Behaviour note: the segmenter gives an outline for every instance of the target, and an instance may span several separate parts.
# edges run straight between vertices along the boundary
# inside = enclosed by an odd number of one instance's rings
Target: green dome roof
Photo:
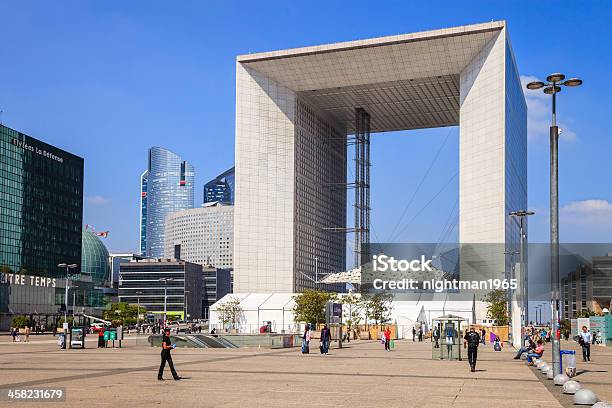
[[[109,259],[109,252],[101,240],[93,231],[83,228],[82,235],[82,250],[81,271],[82,273],[91,275],[94,284],[101,286],[108,279],[110,271]]]

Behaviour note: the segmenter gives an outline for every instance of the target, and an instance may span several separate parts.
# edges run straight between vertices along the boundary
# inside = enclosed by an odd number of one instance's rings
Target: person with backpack
[[[302,354],[309,354],[309,345],[311,338],[310,325],[306,324],[304,333],[302,337],[302,346],[301,350]]]
[[[469,330],[464,337],[464,348],[467,348],[468,359],[470,366],[471,372],[475,372],[475,370],[477,359],[477,353],[480,342],[480,336],[475,330],[471,326]]]

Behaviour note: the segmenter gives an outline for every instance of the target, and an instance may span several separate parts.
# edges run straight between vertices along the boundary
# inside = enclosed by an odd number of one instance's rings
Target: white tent
[[[264,317],[264,321],[272,321],[272,330],[275,332],[294,332],[299,331],[294,320],[293,308],[296,305],[292,294],[280,293],[271,295],[259,308],[260,312],[260,316]]]
[[[304,329],[295,324],[293,310],[295,303],[293,293],[244,293],[240,294],[228,294],[211,306],[210,311],[210,328],[221,329],[221,324],[217,310],[218,305],[239,298],[242,311],[237,329],[241,333],[258,333],[260,327],[267,322],[271,322],[273,332],[300,332]],[[406,337],[411,336],[412,328],[419,324],[423,324],[429,330],[433,319],[446,314],[452,314],[465,318],[467,322],[473,323],[474,312],[483,308],[482,302],[476,302],[455,297],[451,294],[437,294],[432,297],[420,298],[413,300],[394,300],[391,305],[390,320],[397,324],[399,337]],[[348,320],[348,310],[344,307],[343,314],[344,321]],[[339,294],[341,298],[347,294]]]
[[[228,301],[236,299],[240,299],[240,306],[242,310],[237,329],[239,333],[259,333],[259,328],[268,322],[272,322],[272,330],[275,332],[292,332],[297,330],[294,320],[293,309],[295,303],[292,297],[296,294],[286,293],[271,294],[269,293],[249,293],[247,294],[228,294],[211,306],[209,323],[210,329],[215,328],[220,329],[222,325],[217,310],[218,306]]]

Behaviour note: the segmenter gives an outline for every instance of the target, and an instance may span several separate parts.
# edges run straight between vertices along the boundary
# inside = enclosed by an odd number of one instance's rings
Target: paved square
[[[7,335],[0,342],[0,387],[67,387],[67,401],[63,405],[68,407],[117,406],[135,407],[159,405],[214,407],[302,406],[306,403],[321,406],[451,407],[468,407],[488,405],[499,407],[558,407],[562,406],[525,364],[512,359],[512,349],[495,354],[489,346],[480,348],[478,372],[470,373],[467,361],[453,362],[431,360],[431,344],[427,342],[398,341],[395,350],[386,354],[377,342],[354,341],[341,350],[333,349],[327,357],[318,354],[301,355],[298,349],[177,349],[172,354],[179,374],[191,378],[178,382],[172,381],[170,373],[166,371],[167,382],[156,381],[160,350],[146,346],[146,337],[128,339],[122,349],[95,349],[95,339],[91,338],[85,350],[59,350],[51,336],[31,337],[31,343],[11,343]],[[579,376],[581,381],[593,380],[601,392],[612,383],[606,369],[606,373],[585,372]],[[591,365],[592,371],[604,371],[606,365]],[[594,350],[594,360],[601,358],[601,347]],[[606,363],[608,368],[612,362],[612,355],[608,351]],[[41,404],[20,403],[15,406],[32,406]]]

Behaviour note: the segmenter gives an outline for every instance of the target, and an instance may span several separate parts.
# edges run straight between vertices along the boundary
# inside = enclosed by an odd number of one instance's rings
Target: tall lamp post
[[[519,211],[514,211],[509,213],[509,215],[515,218],[519,218],[520,240],[520,268],[522,284],[521,296],[523,300],[523,327],[526,328],[529,322],[528,309],[529,305],[528,300],[528,280],[527,269],[525,259],[525,245],[526,237],[524,225],[524,218],[536,214],[532,211],[523,210]]]
[[[72,309],[73,324],[74,326],[75,318],[76,300],[76,288],[80,287],[77,285],[75,285],[70,288],[73,290],[73,311]]]
[[[184,315],[185,313],[184,320],[187,321],[188,321],[188,303],[187,296],[192,292],[188,290],[184,290]]]
[[[143,291],[136,291],[137,299],[137,326],[140,326],[140,295],[144,293]]]
[[[553,373],[556,375],[561,373],[560,358],[559,293],[559,243],[558,220],[558,143],[559,129],[556,122],[556,94],[562,91],[561,86],[572,87],[581,85],[583,81],[577,78],[572,78],[565,80],[565,75],[560,73],[553,73],[546,78],[547,82],[539,81],[535,81],[526,85],[527,89],[532,90],[537,90],[543,88],[544,93],[552,96],[552,114],[550,130],[550,202],[551,278],[551,306],[552,312],[551,316],[552,332]]]
[[[174,278],[169,277],[171,278],[159,278],[159,281],[163,281],[164,283],[164,329],[166,328],[167,322],[167,282],[175,281],[174,280]]]
[[[66,270],[65,296],[64,301],[65,309],[64,318],[64,322],[67,323],[67,318],[68,296],[68,292],[69,286],[68,284],[70,276],[70,269],[75,269],[79,266],[77,264],[73,264],[61,263],[57,265],[60,268],[65,268]]]

